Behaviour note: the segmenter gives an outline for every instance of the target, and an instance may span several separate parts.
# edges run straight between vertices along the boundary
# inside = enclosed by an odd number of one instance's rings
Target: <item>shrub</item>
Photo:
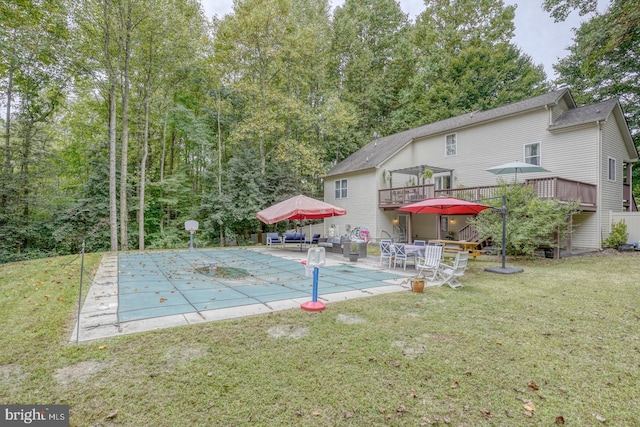
[[[517,184],[509,185],[502,181],[497,195],[506,197],[507,216],[506,223],[507,232],[506,241],[506,252],[511,255],[533,255],[537,248],[547,246],[553,247],[557,246],[557,240],[564,241],[568,234],[567,218],[576,212],[578,202],[561,203],[552,199],[541,199],[530,186],[523,184]],[[496,250],[501,250],[502,236],[502,217],[499,209],[488,209],[483,211],[475,219],[470,219],[469,223],[474,224],[481,239],[492,238]],[[493,204],[497,208],[501,207],[501,201],[498,197],[494,200],[481,201],[481,203]]]
[[[608,237],[604,239],[602,243],[603,247],[607,247],[618,248],[619,246],[627,243],[628,237],[626,221],[622,220],[618,222],[614,222],[612,228],[611,232]]]

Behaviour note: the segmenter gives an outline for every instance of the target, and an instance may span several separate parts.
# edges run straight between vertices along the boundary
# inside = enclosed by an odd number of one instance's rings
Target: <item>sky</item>
[[[505,5],[517,4],[515,21],[516,29],[513,41],[522,51],[530,56],[536,65],[542,64],[549,78],[552,79],[556,77],[552,65],[568,54],[567,47],[573,44],[573,35],[572,28],[578,27],[581,21],[588,18],[580,17],[577,12],[573,12],[566,21],[559,23],[554,23],[553,19],[541,9],[542,0],[505,0]],[[233,0],[201,0],[206,15],[211,18],[215,15],[220,17],[232,12]],[[423,0],[399,0],[402,10],[413,18],[425,9]],[[334,5],[343,4],[343,0],[331,0]],[[599,0],[599,11],[603,11],[603,0]]]

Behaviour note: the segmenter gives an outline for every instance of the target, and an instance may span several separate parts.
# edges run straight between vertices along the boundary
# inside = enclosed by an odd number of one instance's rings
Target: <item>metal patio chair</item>
[[[381,266],[384,259],[387,264],[387,268],[390,268],[393,256],[393,253],[391,240],[381,240],[380,243],[380,251],[381,249],[379,265]]]
[[[408,256],[406,250],[405,245],[403,244],[398,244],[394,245],[394,268],[400,263],[403,267],[404,270],[406,270],[406,265]]]

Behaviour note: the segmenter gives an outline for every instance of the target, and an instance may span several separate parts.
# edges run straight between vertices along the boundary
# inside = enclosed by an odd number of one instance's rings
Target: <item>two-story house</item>
[[[446,233],[462,239],[467,217],[440,217],[428,214],[410,214],[397,211],[399,207],[427,198],[445,195],[472,200],[490,197],[500,178],[512,182],[516,177],[492,174],[486,169],[505,163],[517,161],[539,165],[548,171],[517,175],[517,181],[531,183],[540,196],[563,200],[581,199],[580,212],[570,219],[574,230],[568,241],[560,244],[576,248],[599,249],[610,228],[610,213],[637,210],[631,195],[631,165],[638,160],[638,154],[619,103],[616,98],[578,108],[568,89],[564,88],[546,94],[486,111],[476,111],[373,140],[327,172],[325,179],[325,201],[347,209],[347,215],[325,221],[325,235],[343,235],[355,227],[367,228],[372,239],[390,238],[410,242],[418,237],[426,239],[439,237]],[[434,174],[429,180],[422,174],[426,168]]]

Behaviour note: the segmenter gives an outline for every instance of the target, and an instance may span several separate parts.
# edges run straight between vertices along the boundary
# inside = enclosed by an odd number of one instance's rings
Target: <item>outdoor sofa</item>
[[[297,233],[285,233],[284,240],[285,244],[289,243],[293,243],[304,244],[306,235],[305,233],[299,233],[295,232]]]

